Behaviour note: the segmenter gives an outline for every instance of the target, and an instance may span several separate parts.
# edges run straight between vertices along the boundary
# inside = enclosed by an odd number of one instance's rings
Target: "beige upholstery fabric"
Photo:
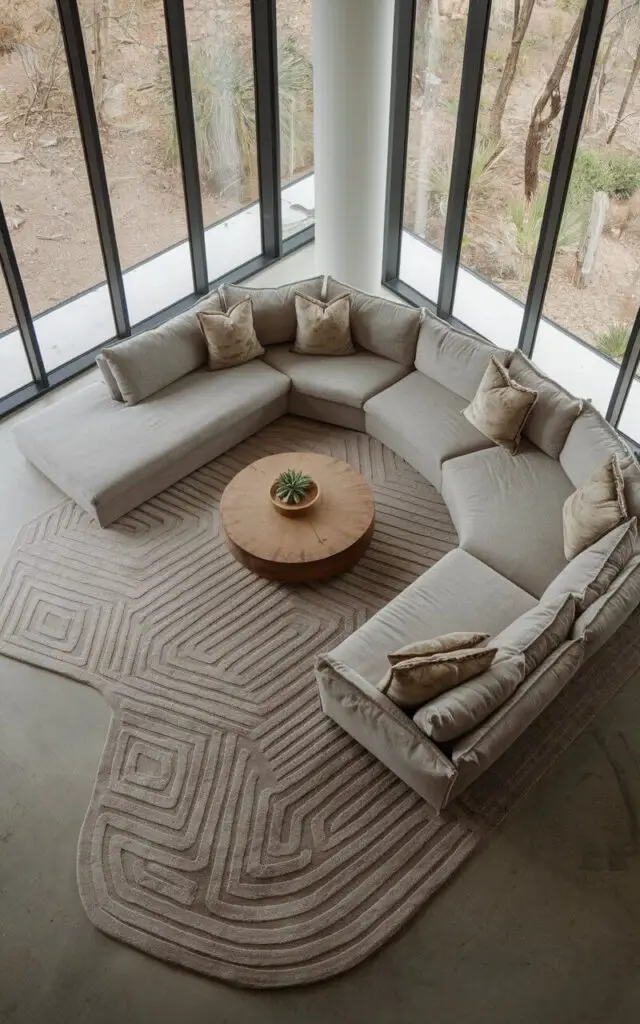
[[[258,339],[263,346],[285,343],[292,343],[295,339],[297,325],[295,307],[295,293],[300,292],[318,299],[322,299],[324,280],[323,275],[273,288],[255,288],[225,284],[221,289],[225,309],[228,309],[239,301],[247,297],[251,298],[253,314],[254,326]]]
[[[326,400],[296,392],[290,391],[288,410],[291,414],[332,424],[363,432],[365,431],[365,415],[363,410],[335,402]]]
[[[582,414],[576,419],[560,455],[560,463],[576,488],[581,487],[592,473],[606,462],[613,455],[619,455],[625,486],[625,499],[629,516],[640,516],[640,470],[636,461],[625,442],[610,424],[586,401]]]
[[[640,556],[635,556],[613,581],[607,591],[595,601],[576,620],[571,634],[573,638],[583,638],[585,643],[585,660],[594,655],[622,624],[640,603]]]
[[[585,483],[566,500],[563,509],[564,551],[568,561],[584,550],[627,518],[627,512],[624,494],[624,483],[620,469],[617,456],[612,456],[605,464],[592,473]]]
[[[512,655],[524,654],[525,675],[529,675],[562,643],[569,637],[575,617],[576,603],[572,594],[564,594],[540,603],[519,617],[490,641],[491,645]]]
[[[463,410],[463,414],[474,427],[496,443],[506,448],[514,454],[518,451],[523,428],[537,397],[536,392],[522,386],[511,379],[507,371],[496,358],[492,356],[474,397],[469,405]]]
[[[332,655],[327,655],[319,660],[316,672],[322,707],[327,714],[409,786],[421,795],[436,811],[447,802],[456,773],[449,759],[416,726],[410,717],[367,681]]]
[[[367,401],[365,407],[367,432],[389,446],[406,460],[440,490],[443,463],[448,459],[487,448],[491,443],[464,419],[461,413],[465,400],[418,371],[414,371],[398,383]]]
[[[363,292],[341,283],[329,276],[327,280],[326,296],[329,300],[349,292],[351,303],[351,331],[354,342],[360,347],[409,367],[413,365],[421,319],[421,310]]]
[[[538,447],[552,458],[558,459],[573,424],[582,410],[583,403],[542,373],[520,351],[514,351],[508,370],[511,378],[527,388],[536,392],[538,397],[525,423],[524,434]]]
[[[258,340],[254,329],[251,304],[250,299],[244,299],[225,312],[200,312],[197,317],[207,344],[209,370],[215,371],[243,364],[264,354],[264,349]]]
[[[455,743],[452,753],[452,760],[459,773],[452,792],[456,793],[463,790],[501,755],[514,741],[540,714],[576,673],[583,661],[584,647],[582,640],[569,640],[552,653],[515,691],[500,708],[480,725]]]
[[[473,679],[442,694],[420,707],[413,716],[414,723],[436,743],[450,742],[469,732],[485,720],[509,698],[524,678],[524,655],[509,656],[499,650],[490,668]]]
[[[289,380],[258,359],[240,366],[210,374],[206,368],[184,377],[131,409],[113,402],[99,381],[73,394],[21,423],[14,431],[19,447],[31,462],[105,526],[286,412]]]
[[[520,614],[534,606],[535,600],[477,559],[456,548],[447,554],[331,652],[335,657],[375,686],[388,669],[388,653],[409,644],[455,631],[477,631],[495,635]]]
[[[496,648],[472,648],[456,651],[446,651],[436,654],[399,661],[390,668],[378,685],[378,689],[389,697],[395,704],[406,710],[413,710],[444,692],[487,670],[491,664],[496,652]]]
[[[110,369],[108,364],[103,355],[101,353],[96,356],[96,363],[112,398],[116,401],[123,402],[124,400],[118,386],[117,382]]]
[[[625,503],[628,515],[637,517],[640,516],[640,466],[631,452],[628,451],[623,454],[619,455],[618,460],[619,467],[623,478]]]
[[[351,336],[349,311],[350,299],[347,294],[327,302],[314,299],[300,293],[295,295],[295,305],[297,320],[296,339],[293,352],[306,355],[347,356],[356,353]]]
[[[457,631],[426,640],[421,640],[404,646],[388,655],[388,660],[391,666],[413,658],[425,657],[449,651],[458,651],[463,649],[479,647],[485,644],[489,638],[489,634],[485,633]]]
[[[441,490],[457,530],[462,547],[538,598],[550,582],[566,565],[563,549],[562,508],[573,487],[559,464],[523,438],[520,454],[513,458],[504,448],[494,447],[475,455],[454,459],[444,463]],[[541,499],[544,499],[544,515],[540,514]]]
[[[171,319],[159,327],[118,343],[101,352],[127,405],[134,405],[205,364],[207,359],[206,345],[197,318],[198,311],[211,312],[222,309],[218,293],[214,292],[202,300],[190,310]]]
[[[470,401],[475,395],[492,356],[498,358],[504,366],[509,366],[512,353],[498,348],[480,338],[453,328],[425,309],[423,313],[424,319],[419,333],[415,361],[415,368],[456,394]]]
[[[609,589],[614,580],[625,567],[633,556],[637,533],[636,518],[621,524],[573,559],[551,582],[542,596],[542,600],[546,602],[560,595],[571,593],[575,594],[577,614],[581,614]]]

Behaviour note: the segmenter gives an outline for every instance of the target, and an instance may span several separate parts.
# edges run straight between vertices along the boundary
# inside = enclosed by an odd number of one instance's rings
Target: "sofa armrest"
[[[439,748],[415,725],[411,719],[383,694],[347,666],[329,654],[318,658],[316,665],[316,674],[322,707],[325,713],[438,811],[446,804],[457,775],[455,767]]]

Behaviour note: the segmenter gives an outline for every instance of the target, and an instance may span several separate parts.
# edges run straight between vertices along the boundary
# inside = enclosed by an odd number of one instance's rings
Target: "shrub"
[[[575,161],[570,186],[570,195],[574,201],[590,204],[593,194],[598,191],[603,191],[610,197],[618,200],[629,199],[640,187],[640,159],[633,154],[613,151],[609,153],[593,151],[583,151],[578,154]]]
[[[629,339],[630,330],[628,325],[620,322],[614,322],[607,330],[600,334],[597,340],[597,346],[600,351],[612,358],[618,360],[622,359]]]
[[[515,232],[516,247],[521,256],[528,260],[533,260],[536,252],[547,196],[547,187],[540,189],[530,201],[518,198],[509,204],[509,213]],[[566,205],[560,229],[557,245],[557,250],[564,251],[574,249],[581,243],[587,224],[587,217],[584,206],[572,204],[569,200]]]
[[[0,16],[0,55],[11,53],[23,40],[23,27],[21,22],[16,13],[6,9]]]

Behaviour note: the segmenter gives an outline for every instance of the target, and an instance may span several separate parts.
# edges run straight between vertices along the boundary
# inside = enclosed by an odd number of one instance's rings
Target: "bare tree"
[[[513,0],[513,24],[510,48],[508,53],[489,116],[488,131],[488,138],[492,141],[498,142],[501,138],[502,124],[508,98],[515,76],[519,59],[521,47],[529,24],[535,0],[525,0],[521,5],[520,0]]]
[[[625,114],[626,108],[640,71],[640,44],[639,42],[636,52],[635,58],[627,84],[614,122],[607,137],[607,144],[611,143],[619,126],[623,119]]]
[[[440,51],[440,0],[423,0],[422,9],[422,44],[420,77],[422,92],[420,107],[420,127],[414,220],[414,230],[418,235],[426,236],[428,220],[431,170],[433,159],[434,147],[432,143],[433,135],[433,116],[438,94],[439,84],[431,69],[438,66]]]
[[[537,191],[539,178],[539,163],[543,143],[550,126],[560,112],[562,105],[560,89],[561,81],[578,38],[582,17],[581,10],[574,22],[556,63],[534,105],[525,144],[524,181],[525,197],[530,200]]]
[[[101,119],[105,93],[105,58],[108,54],[110,29],[111,5],[110,0],[93,0],[93,65],[93,89],[94,101],[97,114]]]

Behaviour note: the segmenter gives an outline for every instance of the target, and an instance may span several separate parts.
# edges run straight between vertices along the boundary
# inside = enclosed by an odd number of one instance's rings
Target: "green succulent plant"
[[[294,469],[286,469],[276,478],[276,497],[281,501],[288,504],[299,504],[306,496],[309,488],[312,483],[311,477],[300,470]]]

